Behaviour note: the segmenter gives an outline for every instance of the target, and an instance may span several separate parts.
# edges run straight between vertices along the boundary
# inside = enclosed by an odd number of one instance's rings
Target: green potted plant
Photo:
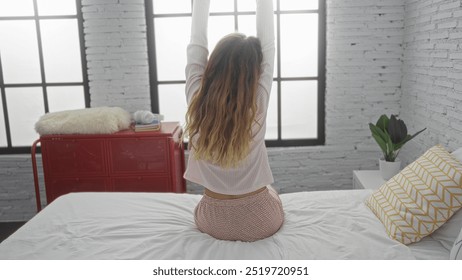
[[[403,120],[398,119],[395,115],[391,114],[390,118],[385,114],[380,116],[376,124],[369,123],[369,126],[372,133],[372,136],[378,144],[381,149],[383,154],[383,158],[379,160],[380,169],[382,176],[386,181],[399,172],[401,164],[400,160],[398,158],[399,151],[404,145],[406,143],[411,140],[426,129],[426,128],[419,131],[412,136],[408,134],[407,128]]]

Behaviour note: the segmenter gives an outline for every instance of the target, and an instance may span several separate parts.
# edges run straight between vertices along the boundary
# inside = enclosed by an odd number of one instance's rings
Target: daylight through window
[[[0,1],[0,87],[1,91],[0,106],[0,152],[5,153],[13,153],[30,152],[30,146],[38,137],[33,126],[40,116],[48,112],[82,108],[88,107],[88,100],[84,97],[88,95],[86,72],[84,61],[82,38],[82,23],[80,0],[16,0],[14,1]]]

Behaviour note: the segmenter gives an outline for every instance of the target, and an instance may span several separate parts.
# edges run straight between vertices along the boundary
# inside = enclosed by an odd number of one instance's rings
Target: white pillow
[[[455,260],[462,260],[462,228],[461,230],[458,237],[455,242],[454,245],[451,250],[450,255],[450,259]]]
[[[455,214],[438,229],[432,234],[432,238],[440,242],[448,251],[452,249],[455,241],[461,230],[462,226],[462,210],[459,209]]]
[[[432,234],[432,238],[440,242],[446,250],[451,250],[458,235],[461,230],[462,226],[462,211],[459,210],[442,226]],[[462,162],[462,148],[458,148],[450,154],[459,161]]]
[[[458,149],[452,152],[451,155],[455,157],[455,158],[461,162],[462,162],[462,148],[458,148]]]

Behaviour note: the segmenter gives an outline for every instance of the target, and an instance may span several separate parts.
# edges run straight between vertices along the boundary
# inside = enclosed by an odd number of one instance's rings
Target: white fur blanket
[[[122,108],[116,107],[97,107],[93,108],[90,108],[47,113],[40,118],[35,125],[35,129],[40,135],[55,134],[108,134],[129,128],[131,123],[131,114]]]

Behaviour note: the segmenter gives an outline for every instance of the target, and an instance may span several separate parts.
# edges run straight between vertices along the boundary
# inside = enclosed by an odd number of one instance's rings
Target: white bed
[[[62,196],[48,206],[11,236],[0,244],[0,259],[198,259],[316,259],[329,260],[356,259],[363,260],[400,259],[449,259],[450,248],[431,236],[408,247],[388,237],[382,224],[363,202],[371,194],[371,190],[349,190],[347,191],[326,191],[283,194],[281,196],[285,212],[285,223],[278,233],[269,238],[252,243],[223,241],[217,240],[197,230],[193,218],[193,210],[201,196],[190,194],[156,193],[74,193]]]

